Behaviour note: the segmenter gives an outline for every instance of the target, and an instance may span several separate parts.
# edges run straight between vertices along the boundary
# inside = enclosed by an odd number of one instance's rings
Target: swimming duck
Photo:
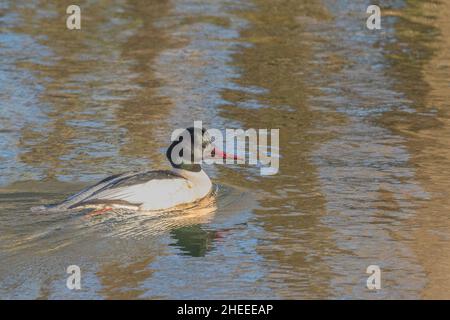
[[[88,208],[94,208],[100,211],[106,211],[118,208],[147,211],[156,210],[162,210],[185,204],[193,203],[205,197],[211,192],[212,182],[202,168],[199,160],[203,160],[205,149],[211,150],[210,155],[211,160],[219,156],[224,159],[231,157],[213,145],[210,137],[204,128],[195,130],[191,127],[182,131],[167,149],[166,156],[173,169],[169,170],[134,171],[110,176],[70,197],[58,204],[40,207],[42,209],[55,211]],[[190,153],[190,161],[180,161],[186,149]],[[174,152],[176,148],[183,151]],[[230,158],[237,159],[236,155]],[[195,141],[202,141],[196,144]]]

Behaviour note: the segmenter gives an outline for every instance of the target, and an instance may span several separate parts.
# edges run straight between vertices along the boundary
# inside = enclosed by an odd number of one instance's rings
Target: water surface
[[[150,1],[124,0],[102,2],[82,1],[82,31],[70,31],[65,28],[66,7],[57,1],[4,1],[0,5],[0,297],[5,299],[164,298],[272,298],[276,299],[325,298],[449,298],[450,274],[450,175],[450,120],[448,111],[450,94],[450,1],[384,0],[382,8],[382,29],[372,31],[365,28],[367,1],[167,0]],[[195,119],[212,128],[280,128],[280,173],[261,177],[258,166],[209,166],[205,168],[217,186],[216,198],[196,208],[188,208],[165,215],[118,214],[95,217],[66,213],[37,214],[29,211],[29,207],[57,201],[110,174],[141,168],[166,168],[164,153],[174,128],[192,126]],[[366,266],[379,265],[382,271],[382,290],[370,292],[366,287]],[[82,269],[82,291],[66,289],[66,267],[75,263]]]

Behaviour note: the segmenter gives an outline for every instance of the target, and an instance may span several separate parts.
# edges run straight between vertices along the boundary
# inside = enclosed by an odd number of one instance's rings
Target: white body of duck
[[[167,209],[173,207],[183,204],[196,202],[209,194],[212,188],[212,183],[207,174],[202,170],[198,172],[190,172],[186,170],[174,169],[170,171],[145,171],[131,172],[113,176],[107,178],[95,185],[85,189],[69,198],[60,204],[49,206],[48,209],[61,210],[66,210],[84,208],[95,208],[99,209],[108,208],[124,208],[147,211]]]
[[[209,194],[212,188],[212,183],[207,174],[202,170],[198,172],[190,172],[185,170],[175,169],[171,172],[175,175],[171,179],[158,179],[156,178],[142,184],[126,187],[121,190],[117,193],[123,195],[123,200],[132,203],[139,203],[139,210],[159,210],[174,207],[183,204],[196,202]]]

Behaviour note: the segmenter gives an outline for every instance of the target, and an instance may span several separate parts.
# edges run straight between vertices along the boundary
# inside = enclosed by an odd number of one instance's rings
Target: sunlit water
[[[0,298],[209,298],[449,298],[450,274],[450,156],[450,124],[448,111],[450,94],[450,1],[382,1],[382,30],[366,29],[366,9],[371,1],[275,1],[203,0],[78,2],[82,9],[82,31],[70,31],[65,28],[66,8],[57,1],[6,1],[0,7]],[[120,212],[91,217],[84,212],[32,213],[29,207],[58,201],[110,174],[141,168],[167,168],[164,152],[173,129],[193,125],[194,120],[200,120],[209,128],[280,128],[280,173],[261,177],[259,167],[231,165],[205,167],[217,187],[215,195],[194,206],[164,213]],[[66,267],[77,264],[82,269],[82,291],[72,291],[66,287]],[[382,271],[382,290],[370,291],[366,288],[366,267],[378,264]]]

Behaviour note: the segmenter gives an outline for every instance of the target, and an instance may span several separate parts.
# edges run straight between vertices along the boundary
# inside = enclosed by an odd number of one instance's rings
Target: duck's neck
[[[206,173],[205,173],[202,168],[201,170],[196,172],[177,168],[173,168],[173,171],[188,180],[192,185],[198,195],[203,197],[203,196],[207,195],[210,191],[212,186],[212,183],[210,179]]]

